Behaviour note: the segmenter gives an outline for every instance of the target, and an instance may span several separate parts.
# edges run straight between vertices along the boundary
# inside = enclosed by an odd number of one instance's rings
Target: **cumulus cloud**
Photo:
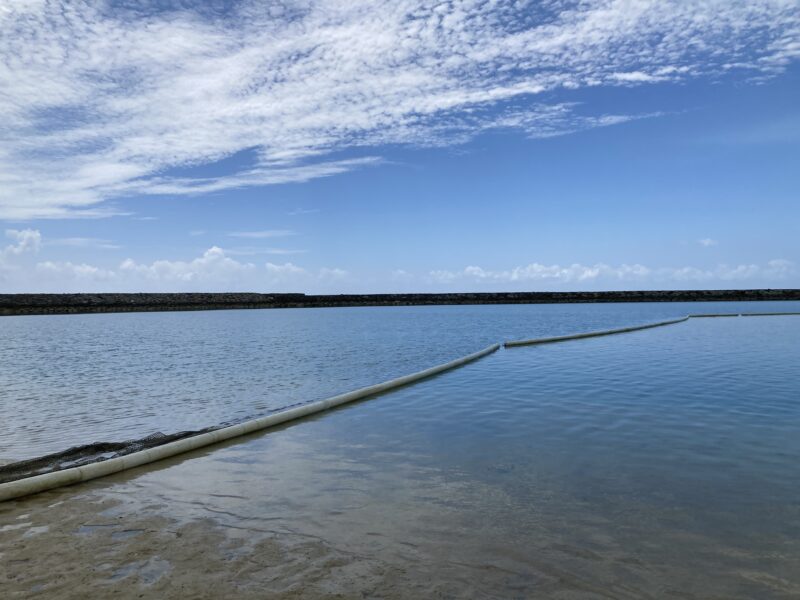
[[[339,268],[335,268],[323,267],[317,270],[310,270],[296,265],[290,262],[279,264],[268,262],[265,265],[266,272],[271,276],[273,281],[283,281],[290,280],[300,284],[310,284],[313,282],[327,282],[338,281],[346,278],[348,274],[346,270]]]
[[[198,283],[219,285],[240,279],[245,274],[253,270],[255,266],[249,263],[242,263],[227,256],[222,248],[214,246],[204,252],[202,256],[190,261],[157,260],[149,264],[141,264],[131,259],[124,260],[118,269],[121,273],[130,276],[134,280],[141,278],[167,284],[174,283]]]
[[[0,250],[0,293],[15,292],[122,291],[318,291],[331,290],[329,286],[347,279],[349,274],[346,270],[336,267],[307,268],[287,262],[281,264],[270,262],[261,265],[236,259],[237,254],[217,246],[210,247],[199,256],[189,260],[161,259],[147,262],[128,258],[116,265],[101,266],[64,260],[36,260],[40,249],[56,246],[103,247],[104,240],[96,238],[59,238],[47,240],[35,229],[9,229],[4,233],[13,242]],[[256,249],[241,254],[286,254],[296,252],[282,249]]]
[[[0,19],[0,219],[109,215],[115,210],[104,201],[137,194],[201,194],[241,187],[310,180],[380,163],[377,147],[383,144],[443,145],[462,142],[488,128],[511,127],[539,137],[623,122],[643,115],[606,114],[575,102],[570,93],[581,88],[675,83],[691,78],[726,75],[749,78],[775,75],[800,55],[800,10],[794,0],[542,0],[499,3],[470,0],[437,3],[426,0],[309,0],[301,2],[241,2],[216,13],[217,3],[122,3],[41,1],[3,3]],[[249,164],[217,177],[170,176],[170,168],[202,165],[240,153],[249,158]]]
[[[19,278],[20,273],[25,273],[24,265],[30,258],[38,253],[42,245],[42,236],[38,230],[30,229],[7,229],[4,234],[13,242],[0,249],[0,292],[7,286],[6,282],[15,278]]]
[[[784,259],[775,259],[762,264],[719,265],[713,268],[705,269],[691,266],[651,268],[640,264],[624,264],[616,266],[599,263],[592,265],[573,264],[569,265],[547,265],[535,263],[506,270],[489,270],[476,266],[469,266],[459,271],[441,270],[430,271],[427,278],[431,282],[443,284],[465,283],[532,284],[572,285],[576,289],[602,284],[611,286],[621,284],[637,284],[641,285],[662,284],[669,286],[690,283],[714,285],[754,282],[777,282],[796,274],[794,262]]]
[[[192,260],[175,260],[163,259],[147,262],[127,258],[116,266],[103,267],[90,264],[56,260],[37,261],[23,255],[33,255],[43,243],[40,233],[35,230],[9,230],[8,235],[18,241],[0,252],[0,292],[23,291],[27,292],[178,291],[327,291],[328,286],[347,277],[347,271],[337,267],[308,269],[289,262],[278,264],[267,262],[264,266],[234,259],[222,248],[213,246]]]
[[[590,281],[600,279],[635,280],[642,280],[649,276],[652,271],[646,267],[638,264],[613,267],[601,263],[591,266],[576,264],[563,266],[559,265],[546,265],[538,263],[532,263],[525,266],[520,266],[507,270],[487,270],[478,266],[469,266],[460,271],[431,271],[429,275],[435,281],[447,283],[457,281],[470,280],[478,282],[484,281],[505,282],[551,282],[566,283]]]
[[[48,278],[51,284],[54,278],[64,282],[71,288],[76,284],[113,281],[116,277],[116,273],[110,270],[102,269],[95,266],[83,263],[77,264],[67,261],[44,261],[36,264],[35,268],[38,273]]]
[[[345,293],[359,286],[365,291],[381,291],[364,289],[364,277],[343,268],[334,266],[310,267],[290,262],[266,262],[262,264],[240,260],[223,248],[214,245],[195,258],[187,260],[164,259],[145,261],[128,258],[118,264],[98,265],[60,260],[43,260],[37,254],[52,245],[36,229],[6,230],[6,235],[12,242],[0,251],[0,292],[133,291],[287,291],[315,293]],[[433,270],[422,276],[400,268],[387,274],[386,281],[373,283],[388,286],[397,291],[400,283],[405,291],[416,291],[425,286],[430,290],[459,288],[463,290],[568,289],[638,289],[694,287],[780,287],[796,284],[799,273],[794,262],[786,259],[774,259],[763,263],[722,264],[711,267],[684,266],[678,267],[654,267],[637,263],[614,265],[599,263],[588,265],[577,263],[566,265],[534,263],[500,270],[471,265],[459,270]]]
[[[42,238],[41,234],[38,230],[28,229],[21,230],[9,229],[5,231],[6,236],[16,242],[5,247],[0,253],[0,261],[5,258],[26,253],[34,253],[38,252],[41,246]]]
[[[307,274],[306,270],[291,263],[287,262],[281,265],[268,262],[264,265],[268,273],[279,276],[290,275]]]

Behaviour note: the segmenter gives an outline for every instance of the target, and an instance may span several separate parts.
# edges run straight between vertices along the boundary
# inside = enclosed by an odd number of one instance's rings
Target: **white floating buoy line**
[[[335,407],[367,398],[417,382],[473,362],[494,352],[500,348],[500,344],[493,344],[479,351],[443,364],[381,383],[292,408],[241,423],[171,442],[152,448],[82,466],[63,469],[0,484],[0,501],[10,500],[106,476],[242,436],[329,410]],[[681,323],[693,318],[800,315],[800,312],[760,313],[751,312],[747,313],[723,313],[693,314],[680,318],[621,328],[588,332],[566,335],[504,342],[505,348],[553,343],[632,332]]]

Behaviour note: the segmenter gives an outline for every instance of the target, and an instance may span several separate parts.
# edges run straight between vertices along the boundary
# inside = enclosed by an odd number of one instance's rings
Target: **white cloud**
[[[128,258],[115,267],[105,268],[90,264],[47,260],[28,265],[0,262],[0,291],[49,292],[172,291],[297,291],[319,292],[330,291],[329,285],[346,276],[346,271],[338,268],[307,269],[288,262],[283,264],[266,263],[263,267],[252,263],[239,261],[231,257],[221,248],[214,246],[192,260],[174,260],[162,259],[149,262],[141,262]],[[17,252],[13,252],[15,260],[20,261],[24,258]],[[37,239],[27,234],[26,240]]]
[[[140,264],[131,259],[126,259],[119,267],[120,272],[129,276],[134,280],[140,278],[166,283],[190,283],[194,284],[207,283],[217,285],[234,281],[254,270],[255,266],[251,264],[239,262],[226,256],[223,249],[214,246],[204,252],[202,256],[190,261],[180,261],[158,260],[148,264]]]
[[[291,291],[314,293],[346,293],[358,287],[366,279],[341,267],[309,268],[292,262],[255,264],[238,260],[226,250],[214,245],[197,257],[187,260],[160,259],[148,262],[129,258],[116,265],[98,265],[57,260],[41,260],[36,255],[51,245],[37,229],[6,230],[13,243],[0,250],[0,292],[135,291]],[[435,270],[421,277],[401,268],[387,274],[386,281],[376,280],[368,285],[396,287],[402,282],[404,291],[417,291],[426,286],[430,289],[492,290],[539,289],[638,289],[694,287],[775,287],[796,286],[799,273],[794,262],[786,259],[774,259],[764,263],[721,264],[713,267],[652,267],[637,263],[616,265],[601,263],[590,265],[576,263],[565,265],[536,263],[497,270],[471,265],[459,270]]]
[[[28,229],[19,230],[9,229],[5,231],[6,237],[12,239],[12,243],[0,249],[0,292],[9,291],[9,282],[24,279],[28,264],[32,257],[38,253],[42,245],[42,236],[38,230]]]
[[[45,261],[37,263],[35,268],[37,272],[49,279],[56,277],[64,281],[68,285],[86,281],[91,282],[104,282],[114,280],[116,275],[113,271],[99,268],[85,263],[77,264],[67,261]]]
[[[135,194],[202,194],[240,187],[309,180],[376,164],[380,157],[337,158],[336,152],[345,149],[368,155],[381,143],[453,145],[491,127],[513,127],[539,137],[621,122],[641,115],[603,114],[572,102],[571,91],[585,87],[642,85],[743,72],[745,77],[774,76],[800,55],[800,13],[796,0],[549,0],[499,3],[470,0],[448,3],[408,0],[375,3],[364,0],[309,0],[297,3],[242,2],[224,14],[215,14],[214,3],[182,3],[159,9],[156,3],[125,3],[112,11],[106,4],[50,1],[4,3],[0,26],[0,218],[99,217],[116,212],[103,201]],[[202,165],[247,150],[251,165],[214,178],[170,177],[169,168]]]
[[[287,262],[281,265],[268,262],[265,265],[267,272],[273,275],[281,276],[290,275],[303,275],[308,274],[306,270],[291,263]]]
[[[42,236],[38,230],[28,229],[21,230],[9,229],[5,231],[6,236],[17,242],[7,246],[0,252],[0,263],[4,258],[25,253],[34,253],[38,252],[41,246]]]
[[[298,284],[304,283],[309,284],[313,282],[329,282],[341,280],[348,276],[348,272],[344,269],[323,267],[317,270],[310,270],[298,266],[290,262],[279,264],[268,262],[264,265],[266,270],[276,281],[284,281],[288,278],[292,278]]]
[[[631,71],[633,72],[613,73],[610,76],[617,81],[631,83],[645,83],[662,81],[668,79],[667,74],[657,75],[650,74],[639,71]]]
[[[597,279],[622,280],[644,280],[652,273],[651,269],[638,264],[615,267],[600,263],[590,266],[575,264],[562,266],[558,265],[545,265],[538,263],[532,263],[528,265],[515,267],[509,270],[495,271],[484,269],[478,266],[469,266],[460,271],[431,271],[430,276],[433,280],[443,282],[451,282],[461,280],[505,282],[550,282],[567,283],[592,281]]]
[[[683,283],[726,284],[734,282],[765,281],[779,281],[796,274],[794,262],[784,259],[774,259],[764,265],[746,264],[731,266],[722,264],[708,270],[692,266],[652,268],[639,264],[613,266],[602,263],[591,265],[574,264],[568,265],[547,265],[535,263],[506,270],[489,270],[476,266],[469,266],[459,271],[437,270],[429,272],[427,281],[442,284],[466,283],[515,284],[523,283],[536,284],[569,285],[573,289],[588,288],[596,284],[636,284],[648,286],[661,283],[670,286]]]
[[[128,258],[116,265],[102,266],[63,260],[37,260],[36,255],[41,249],[56,245],[97,247],[97,242],[105,242],[94,238],[62,238],[45,241],[39,231],[34,229],[10,230],[5,233],[13,242],[0,251],[0,293],[19,292],[131,291],[332,291],[331,286],[346,279],[349,272],[339,267],[327,267],[308,269],[289,262],[278,264],[270,262],[260,265],[235,259],[236,252],[231,252],[214,245],[197,257],[187,260],[161,259],[149,262]],[[288,254],[300,251],[267,248],[241,254]]]
[[[718,245],[718,241],[710,238],[704,238],[697,241],[701,246],[705,247],[709,247]]]

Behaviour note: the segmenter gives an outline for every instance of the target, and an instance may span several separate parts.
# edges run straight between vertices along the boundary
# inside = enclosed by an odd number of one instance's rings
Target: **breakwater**
[[[298,293],[148,293],[0,294],[0,315],[51,314],[207,310],[371,306],[452,305],[638,302],[755,301],[800,300],[800,289],[750,289],[746,290],[672,290],[638,291],[560,292],[420,293],[313,295]]]

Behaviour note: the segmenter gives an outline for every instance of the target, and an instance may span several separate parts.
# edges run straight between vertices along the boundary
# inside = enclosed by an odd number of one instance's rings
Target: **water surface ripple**
[[[503,340],[558,335],[644,323],[697,312],[761,310],[799,310],[797,302],[742,303],[657,303],[343,308],[29,316],[0,318],[0,461],[19,460],[97,441],[118,441],[242,421],[294,403],[309,402],[430,367]]]
[[[324,540],[324,550],[307,564],[361,565],[359,578],[345,582],[345,589],[357,590],[359,581],[385,581],[391,575],[400,597],[583,598],[800,598],[800,396],[800,317],[691,320],[674,326],[576,342],[504,350],[455,371],[273,431],[169,461],[144,474],[91,485],[122,502],[121,513],[166,515],[178,521],[209,520],[254,545],[262,538]],[[336,568],[329,575],[332,586],[338,582]]]

